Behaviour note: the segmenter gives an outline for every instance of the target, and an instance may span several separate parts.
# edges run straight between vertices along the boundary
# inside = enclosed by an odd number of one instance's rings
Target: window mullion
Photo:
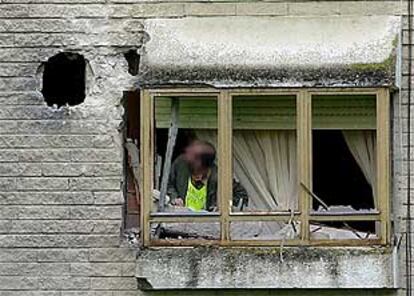
[[[390,158],[390,117],[389,119],[390,106],[389,91],[386,89],[380,89],[377,94],[377,173],[377,182],[378,208],[380,212],[381,222],[380,234],[382,243],[385,244],[389,242],[389,237],[390,231],[389,224],[390,197],[389,199],[390,192],[389,181],[390,161],[389,156]]]
[[[151,201],[153,182],[153,170],[154,148],[153,113],[153,99],[151,95],[148,91],[144,90],[141,93],[140,105],[141,119],[140,142],[140,167],[141,173],[140,186],[141,216],[140,227],[142,232],[143,244],[147,247],[150,243],[150,221]]]
[[[229,224],[230,202],[232,194],[232,99],[230,93],[227,91],[222,91],[219,96],[218,111],[218,148],[219,154],[218,163],[218,185],[220,212],[221,241],[224,243],[228,242],[230,238]]]
[[[311,94],[306,91],[300,91],[297,97],[297,144],[298,164],[299,208],[301,213],[300,217],[301,223],[301,238],[305,244],[308,242],[310,237],[309,220],[309,213],[311,204],[311,200],[309,195],[303,186],[311,190],[312,188],[311,176],[312,158],[311,135],[312,130],[311,123],[312,116],[311,111]]]

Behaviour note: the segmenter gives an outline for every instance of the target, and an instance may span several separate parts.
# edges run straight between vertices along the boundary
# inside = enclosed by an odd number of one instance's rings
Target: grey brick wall
[[[121,239],[122,213],[122,151],[118,128],[121,123],[123,110],[119,107],[122,92],[132,85],[123,56],[124,51],[141,43],[140,23],[130,18],[123,20],[109,18],[111,8],[102,1],[55,1],[37,2],[13,1],[8,3],[0,2],[0,106],[0,205],[0,295],[91,295],[92,291],[105,295],[129,295],[136,292],[134,253]],[[54,110],[46,106],[38,91],[40,84],[38,72],[40,63],[62,50],[71,50],[81,53],[88,59],[94,75],[94,83],[85,102],[79,106],[63,110]]]
[[[141,22],[142,18],[229,15],[279,16],[294,15],[320,16],[333,15],[398,15],[402,13],[400,1],[199,1],[87,0],[0,0],[0,295],[137,295],[134,273],[134,251],[128,247],[121,237],[122,213],[122,152],[119,131],[123,111],[120,105],[122,92],[133,87],[133,78],[128,73],[123,53],[129,49],[139,47],[143,38]],[[63,50],[75,51],[84,55],[92,67],[94,78],[87,98],[82,105],[62,110],[54,110],[46,106],[39,92],[39,66],[50,57]],[[405,91],[403,86],[402,103],[395,99],[394,134],[395,183],[394,190],[394,204],[396,234],[404,234],[404,193],[407,189],[404,149],[408,146],[404,111],[406,107]]]

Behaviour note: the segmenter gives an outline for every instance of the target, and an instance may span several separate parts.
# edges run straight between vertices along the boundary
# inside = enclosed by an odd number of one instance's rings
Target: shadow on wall
[[[296,290],[292,289],[276,290],[257,290],[253,289],[251,290],[197,290],[199,291],[191,290],[168,291],[148,292],[142,294],[146,296],[178,296],[176,295],[185,296],[255,296],[358,296],[362,295],[367,296],[386,296],[397,295],[396,290],[371,290],[359,289],[355,290],[335,289],[329,289],[319,290],[315,289],[309,290],[304,289]]]

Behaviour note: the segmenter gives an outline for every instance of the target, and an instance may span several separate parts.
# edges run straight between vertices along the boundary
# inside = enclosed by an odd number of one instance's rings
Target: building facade
[[[411,72],[410,3],[406,1],[218,1],[62,0],[1,0],[0,8],[0,295],[63,295],[270,295],[412,295],[412,274],[411,241],[412,155]],[[296,96],[316,89],[350,91],[362,96],[368,88],[381,98],[385,89],[389,104],[384,110],[376,106],[377,126],[385,122],[387,144],[383,156],[389,160],[377,194],[385,197],[377,217],[385,226],[378,244],[290,244],[283,239],[283,244],[223,246],[156,246],[145,244],[145,234],[150,240],[150,229],[145,229],[145,206],[138,192],[148,184],[150,159],[154,158],[144,146],[152,142],[142,132],[151,132],[151,108],[142,103],[152,91],[157,96],[168,84],[167,98],[177,88],[185,94],[193,94],[202,89],[219,97],[243,89],[294,92]],[[281,58],[271,54],[281,40],[300,46],[299,38],[305,40],[303,44],[313,44],[315,48],[294,48]],[[141,160],[135,163],[126,143],[126,137],[141,142]],[[337,71],[320,72],[323,67],[310,68],[325,50],[326,61],[338,66]],[[271,65],[284,58],[298,69],[274,74]],[[215,48],[215,38],[223,44],[228,40],[238,48]],[[140,183],[134,187],[134,172],[141,163]],[[226,68],[248,59],[240,69]],[[258,47],[263,51],[263,58],[252,55]],[[264,40],[264,44],[242,44],[252,40]],[[228,72],[232,72],[232,83],[222,77]],[[230,112],[224,104],[221,112]],[[232,166],[219,158],[223,166]],[[231,185],[219,185],[222,191]],[[196,36],[205,43],[198,45]],[[365,112],[357,119],[362,123]],[[338,52],[331,52],[337,43]],[[227,153],[222,146],[218,152]]]

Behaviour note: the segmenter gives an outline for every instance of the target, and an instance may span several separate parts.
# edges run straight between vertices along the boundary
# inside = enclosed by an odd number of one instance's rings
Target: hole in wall
[[[67,105],[72,106],[81,104],[84,100],[86,95],[86,73],[87,61],[82,55],[70,52],[62,52],[50,58],[44,65],[42,84],[42,93],[48,106],[55,106],[59,107]]]
[[[124,117],[124,121],[126,124],[124,132],[125,144],[126,149],[125,154],[127,156],[124,160],[124,170],[125,181],[124,194],[126,202],[124,206],[124,222],[123,226],[128,238],[129,242],[133,241],[139,234],[139,217],[140,209],[139,194],[137,176],[135,172],[137,168],[135,167],[134,154],[139,155],[133,151],[138,151],[140,135],[139,137],[140,121],[140,95],[139,91],[129,91],[124,93],[124,108],[125,112]],[[124,53],[124,57],[128,65],[128,71],[131,76],[136,76],[139,71],[140,56],[134,48]]]
[[[136,50],[130,49],[132,50],[130,50],[124,54],[124,56],[127,61],[128,65],[128,71],[131,75],[135,76],[138,74],[139,70],[140,55],[138,54]]]
[[[125,182],[124,191],[125,200],[124,211],[124,229],[130,232],[134,232],[134,229],[139,229],[139,215],[140,211],[139,186],[136,171],[138,168],[139,161],[138,154],[138,150],[140,138],[140,95],[139,91],[128,91],[124,93],[124,111],[125,109],[124,117],[125,127],[123,131],[126,143],[125,144],[126,152],[125,150],[124,169]]]

